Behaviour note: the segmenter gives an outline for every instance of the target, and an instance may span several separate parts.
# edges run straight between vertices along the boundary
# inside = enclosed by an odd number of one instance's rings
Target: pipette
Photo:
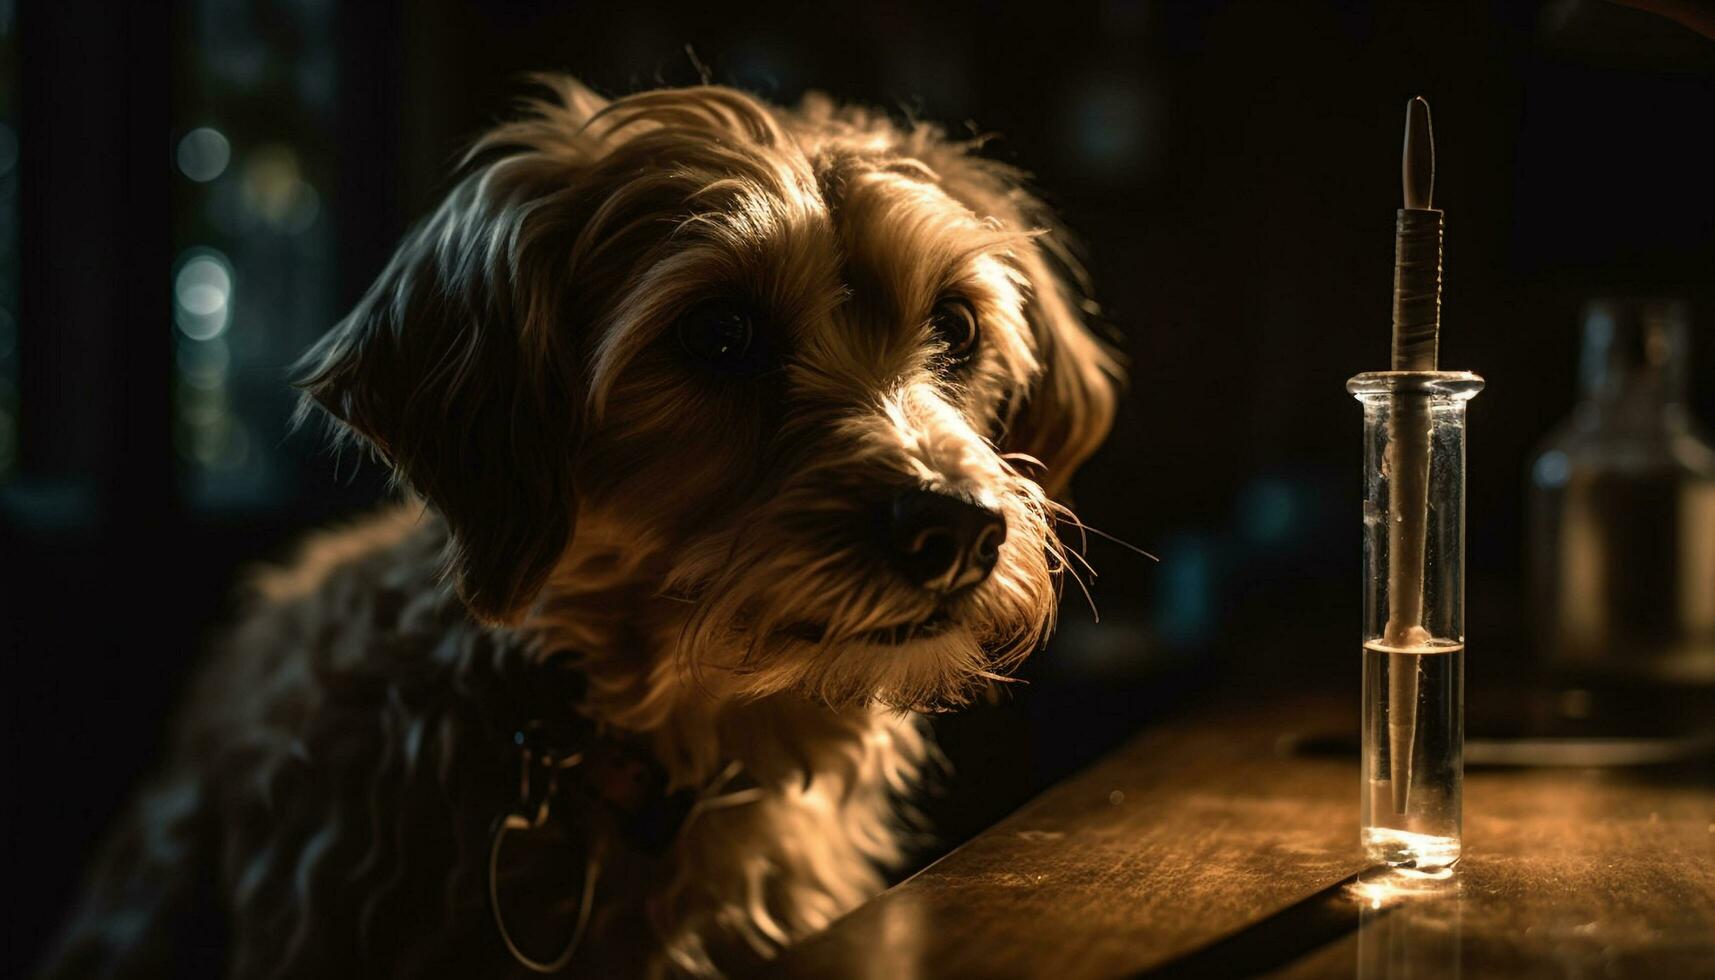
[[[1429,104],[1420,96],[1408,101],[1402,160],[1403,208],[1397,212],[1393,303],[1392,370],[1432,372],[1437,368],[1441,297],[1442,212],[1432,208],[1435,162]],[[1428,400],[1413,393],[1400,393],[1390,443],[1389,613],[1384,635],[1388,646],[1400,650],[1415,649],[1430,639],[1422,618],[1429,456]],[[1388,730],[1395,812],[1404,813],[1409,801],[1417,709],[1417,676],[1402,653],[1391,653]]]
[[[1460,858],[1463,728],[1463,589],[1465,404],[1484,384],[1474,373],[1438,371],[1443,213],[1433,207],[1435,156],[1427,101],[1416,97],[1408,103],[1402,162],[1403,205],[1396,213],[1391,370],[1358,375],[1346,386],[1365,406],[1365,582],[1362,829],[1365,848],[1376,862],[1421,870],[1446,869]]]

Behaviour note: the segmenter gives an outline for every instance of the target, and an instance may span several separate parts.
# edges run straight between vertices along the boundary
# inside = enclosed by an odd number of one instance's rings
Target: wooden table
[[[1473,770],[1466,781],[1465,858],[1451,881],[1401,888],[1399,878],[1367,870],[1357,846],[1357,760],[1290,752],[1285,735],[1328,727],[1349,706],[1259,693],[1151,729],[782,957],[774,973],[789,977],[1206,977],[1265,974],[1284,977],[1715,977],[1715,784],[1707,765],[1673,770]]]

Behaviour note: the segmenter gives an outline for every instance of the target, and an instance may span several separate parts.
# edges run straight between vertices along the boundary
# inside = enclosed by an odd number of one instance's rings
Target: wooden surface
[[[1366,870],[1357,841],[1357,759],[1303,757],[1287,751],[1285,736],[1326,729],[1344,706],[1258,696],[1166,723],[1142,735],[782,957],[773,975],[792,977],[1054,977],[1277,975],[1283,977],[1715,977],[1715,789],[1708,766],[1670,771],[1524,770],[1470,772],[1466,785],[1466,857],[1451,881],[1414,883]]]

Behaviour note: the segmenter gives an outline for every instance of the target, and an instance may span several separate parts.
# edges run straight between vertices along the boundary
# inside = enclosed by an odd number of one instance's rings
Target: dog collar
[[[512,727],[511,741],[518,765],[518,790],[516,800],[496,818],[491,830],[487,882],[492,917],[502,942],[516,962],[537,973],[557,973],[573,959],[592,915],[597,878],[611,840],[618,839],[645,856],[658,856],[667,849],[699,806],[740,804],[756,799],[762,793],[735,760],[699,792],[688,788],[668,792],[668,774],[641,737],[622,735],[597,724],[575,708],[583,699],[588,683],[581,672],[564,665],[570,657],[549,658],[532,681],[516,692],[524,721]],[[509,834],[540,830],[551,820],[567,822],[572,837],[588,841],[581,899],[571,938],[552,960],[537,960],[519,948],[508,927],[498,891],[501,851]]]
[[[673,843],[699,795],[689,787],[669,792],[669,775],[644,738],[595,721],[584,711],[589,683],[574,651],[561,650],[515,664],[513,669],[503,671],[504,708],[493,717],[510,743],[517,779],[516,796],[502,816],[522,816],[531,827],[540,827],[547,819],[573,820],[589,831],[616,838],[644,855],[657,856]]]
[[[667,792],[667,773],[641,739],[603,731],[580,714],[567,721],[530,720],[512,733],[519,767],[519,793],[513,813],[526,816],[537,826],[555,813],[593,808],[605,811],[603,823],[625,842],[645,854],[659,855],[675,840],[698,796],[690,788]]]

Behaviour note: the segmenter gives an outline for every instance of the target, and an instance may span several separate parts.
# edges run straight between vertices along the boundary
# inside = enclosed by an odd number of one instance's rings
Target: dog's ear
[[[410,234],[355,310],[309,351],[299,363],[300,418],[317,405],[334,419],[340,433],[366,441],[394,468],[394,473],[443,515],[449,527],[448,569],[472,614],[489,622],[511,622],[536,594],[569,541],[575,517],[571,468],[581,405],[562,316],[567,239],[576,233],[569,202],[575,180],[574,155],[562,144],[555,153],[513,151],[465,176],[431,217]],[[595,105],[573,103],[589,93],[569,82],[553,110],[588,117]],[[529,137],[526,124],[515,124],[507,137]],[[576,120],[561,118],[561,132],[576,131]],[[534,119],[530,124],[548,132],[553,120]]]
[[[1082,306],[1085,294],[1080,268],[1065,250],[1056,228],[1043,228],[1018,260],[1030,284],[1026,313],[1044,370],[1012,415],[1003,439],[1003,450],[1029,455],[1043,463],[1042,487],[1053,497],[1063,496],[1076,469],[1103,443],[1112,427],[1123,370],[1119,354],[1089,331]]]

